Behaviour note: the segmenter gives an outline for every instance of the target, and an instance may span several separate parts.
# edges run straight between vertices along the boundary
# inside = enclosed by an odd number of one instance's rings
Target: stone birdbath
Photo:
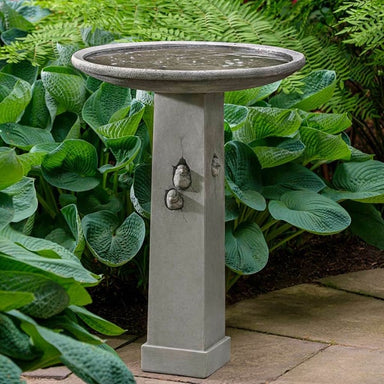
[[[147,342],[142,346],[142,370],[147,371],[205,378],[230,360],[230,338],[225,336],[225,255],[224,242],[225,220],[224,177],[224,139],[223,118],[224,92],[256,87],[274,82],[286,77],[302,67],[305,61],[302,54],[291,50],[260,45],[208,42],[148,42],[112,44],[84,49],[73,54],[72,62],[75,67],[93,77],[116,85],[154,92],[154,118],[150,242],[149,302]]]

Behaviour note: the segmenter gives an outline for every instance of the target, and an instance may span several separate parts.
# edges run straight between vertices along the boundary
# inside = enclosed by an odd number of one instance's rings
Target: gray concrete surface
[[[376,290],[369,290],[373,297],[345,292],[344,277],[349,281],[349,275],[335,277],[340,288],[330,288],[315,284],[307,284],[276,291],[241,302],[227,308],[227,317],[230,325],[226,333],[232,338],[232,360],[208,378],[204,379],[144,372],[140,369],[140,349],[145,337],[135,340],[117,350],[123,360],[134,374],[138,384],[173,384],[177,383],[194,384],[384,384],[384,302],[380,296],[380,287],[384,285],[384,280],[380,282],[381,270],[372,270],[353,274],[353,284],[357,292],[366,291],[368,283],[375,282]],[[44,378],[27,377],[27,384],[84,384],[72,374],[65,378],[56,380],[46,374]],[[63,368],[51,368],[48,374],[57,376],[53,370]]]

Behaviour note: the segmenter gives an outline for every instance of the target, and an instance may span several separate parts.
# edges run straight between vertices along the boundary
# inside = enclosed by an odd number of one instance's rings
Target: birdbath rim
[[[72,63],[75,67],[93,77],[116,85],[164,93],[204,93],[221,92],[251,88],[271,83],[286,77],[301,68],[305,63],[304,55],[292,50],[278,47],[252,44],[196,41],[155,41],[157,42],[115,43],[86,48],[75,52],[72,58]],[[177,50],[186,55],[183,65],[188,65],[188,69],[173,67],[157,68],[152,65],[124,63],[125,67],[113,61],[113,54],[144,55],[151,51],[149,55],[163,55],[166,61],[169,55],[177,56]],[[219,50],[225,57],[218,57],[217,60],[224,60],[227,54],[231,59],[238,57],[236,64],[244,57],[249,63],[239,67],[226,68],[224,65],[218,68],[214,68],[215,55]],[[202,63],[198,69],[193,68],[194,64],[186,63],[189,54],[199,55],[201,51]],[[267,63],[252,66],[259,58]],[[204,63],[208,63],[205,69]],[[104,62],[110,63],[106,66]],[[121,61],[121,56],[117,59]],[[233,64],[233,60],[228,60]]]

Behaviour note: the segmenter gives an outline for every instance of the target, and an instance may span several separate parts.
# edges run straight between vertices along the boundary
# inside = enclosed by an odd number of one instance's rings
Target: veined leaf
[[[32,302],[35,298],[32,292],[17,292],[9,290],[2,290],[0,287],[0,312],[5,312],[22,307]]]
[[[42,80],[37,80],[33,86],[32,93],[32,97],[29,103],[26,108],[24,113],[21,119],[20,124],[27,126],[37,127],[39,128],[46,129],[51,126],[51,117],[45,101],[45,89]]]
[[[33,346],[30,342],[28,335],[23,332],[19,327],[17,327],[13,320],[8,316],[6,314],[0,313],[0,353],[16,359],[23,360],[32,360],[38,356],[38,351]]]
[[[110,149],[116,160],[116,165],[106,164],[99,168],[100,173],[113,172],[118,170],[126,166],[133,161],[139,152],[141,147],[141,141],[138,137],[134,136],[125,136],[127,137],[107,139],[105,141],[106,146]]]
[[[145,236],[145,224],[143,220],[138,214],[134,213],[127,217],[124,222],[120,225],[116,216],[112,211],[99,211],[88,215],[83,218],[82,222],[85,238],[90,249],[96,258],[105,264],[111,266],[119,266],[124,264],[131,260],[139,251],[143,243]]]
[[[75,247],[71,250],[76,256],[80,257],[84,251],[85,245],[85,240],[83,232],[81,223],[81,219],[78,212],[76,204],[70,204],[60,209],[67,223],[70,230],[75,241]]]
[[[230,104],[240,105],[247,106],[253,106],[257,102],[263,100],[274,92],[279,88],[281,81],[278,81],[273,83],[259,87],[237,91],[225,92],[225,103]]]
[[[351,201],[347,201],[342,204],[352,218],[352,222],[350,228],[353,233],[369,244],[374,246],[380,249],[384,249],[384,221],[380,212],[375,207],[373,204],[367,204]]]
[[[98,162],[96,150],[94,146],[83,140],[70,139],[65,141],[58,147],[44,157],[41,167],[44,178],[52,185],[61,188],[77,192],[90,190],[94,188],[99,184],[99,180],[97,176],[97,162]]]
[[[269,204],[269,210],[273,218],[277,220],[283,220],[297,227],[312,233],[321,234],[331,234],[339,232],[345,229],[350,225],[351,221],[350,217],[345,209],[332,200],[311,191],[291,191],[282,195],[279,200],[271,200]]]
[[[80,132],[80,120],[79,116],[72,112],[66,112],[57,116],[56,115],[51,132],[56,142],[61,142],[68,139],[79,139],[81,135]]]
[[[335,171],[332,181],[334,189],[328,189],[324,191],[326,196],[338,201],[343,200],[353,200],[368,203],[384,203],[384,163],[374,160],[369,160],[364,162],[351,162],[339,164]]]
[[[108,124],[112,116],[118,111],[130,105],[131,101],[131,93],[130,89],[121,87],[107,83],[102,83],[100,87],[88,98],[84,105],[82,113],[83,118],[94,130],[101,126]]]
[[[9,291],[29,292],[33,293],[34,299],[22,307],[21,311],[34,317],[46,319],[59,313],[65,309],[69,304],[69,297],[64,288],[57,283],[40,275],[31,273],[16,271],[0,271],[0,290]]]
[[[63,110],[73,112],[79,114],[86,99],[86,88],[84,79],[72,69],[68,67],[50,66],[52,67],[45,67],[41,72],[41,78],[45,88]]]
[[[36,128],[22,125],[15,123],[8,123],[0,125],[0,136],[5,143],[12,146],[19,148],[23,150],[30,150],[34,145],[46,143],[53,143],[54,140],[50,132],[45,129]]]
[[[14,76],[3,73],[0,72],[0,82],[1,86],[0,95],[0,123],[17,122],[31,98],[31,87],[29,83]]]
[[[133,181],[130,192],[130,197],[134,207],[137,212],[142,216],[149,219],[151,212],[151,164],[141,164],[136,168]]]
[[[109,195],[103,188],[97,187],[90,193],[83,192],[77,195],[78,199],[78,203],[77,205],[79,210],[82,215],[86,215],[95,212],[105,210],[111,211],[115,213],[119,212],[122,208],[122,205],[119,199],[114,196]]]
[[[114,324],[96,315],[82,307],[74,306],[70,306],[69,309],[73,312],[83,321],[90,327],[96,331],[104,335],[113,336],[121,335],[125,330]]]
[[[67,336],[59,334],[41,326],[36,326],[37,331],[45,340],[56,348],[61,353],[60,360],[79,377],[88,383],[101,384],[107,383],[114,384],[134,384],[135,380],[125,364],[116,355],[97,347],[81,342],[75,340]]]
[[[14,216],[14,212],[15,212],[12,201],[12,197],[11,197],[4,193],[0,192],[0,230],[10,223],[12,220]]]
[[[259,163],[255,154],[249,146],[241,142],[235,141],[230,141],[225,146],[225,174],[226,182],[233,195],[243,203],[253,209],[261,211],[265,210],[266,204],[265,199],[260,193],[262,188],[261,181],[261,168]]]
[[[1,72],[9,74],[14,76],[27,82],[32,85],[34,84],[37,78],[38,72],[38,66],[33,66],[30,61],[25,60],[17,63],[9,63],[2,68]],[[5,37],[11,39],[20,37],[24,37],[28,34],[26,31],[22,31],[16,28],[14,28],[11,33],[11,30],[6,31],[1,34],[1,38],[4,39],[6,32],[10,33]]]
[[[254,142],[250,144],[257,156],[262,168],[270,168],[278,166],[289,162],[301,156],[305,149],[305,145],[299,140],[294,138],[290,139],[270,138]]]
[[[318,70],[312,72],[300,81],[304,82],[300,93],[296,92],[288,94],[281,93],[271,98],[270,102],[274,107],[283,108],[296,108],[308,111],[316,109],[324,104],[332,97],[336,84],[336,74],[334,71],[324,70]]]
[[[263,184],[262,195],[268,199],[278,199],[285,193],[294,190],[309,190],[315,192],[319,192],[327,186],[322,179],[313,172],[301,165],[293,163],[289,163],[281,166],[268,169],[262,172],[262,182]]]
[[[224,107],[224,120],[228,123],[231,130],[235,131],[239,129],[244,125],[246,121],[248,116],[249,110],[248,108],[242,105],[225,104]]]
[[[237,205],[236,199],[231,196],[226,196],[225,199],[225,222],[231,221],[236,219],[238,218],[240,213],[239,210],[238,203]]]
[[[71,260],[78,262],[78,258],[73,254],[64,248],[59,245],[41,238],[34,237],[25,235],[19,232],[9,226],[0,230],[0,238],[3,237],[10,240],[15,243],[20,245],[24,248],[28,250],[36,253],[42,256],[53,258],[59,258]]]
[[[34,185],[34,179],[26,177],[23,177],[23,179],[9,187],[1,191],[8,195],[12,199],[12,203],[14,211],[14,215],[12,219],[13,222],[19,222],[29,217],[34,214],[37,209],[38,205],[38,201],[36,195],[36,191]]]
[[[345,130],[351,126],[352,122],[348,117],[347,113],[342,114],[324,113],[306,113],[300,110],[300,113],[303,119],[303,125],[311,127],[319,130],[329,134],[336,134],[341,132]]]
[[[4,147],[0,147],[0,190],[6,188],[19,181],[23,176],[23,166],[18,158],[14,149]]]
[[[138,128],[140,122],[143,116],[145,108],[144,104],[136,100],[132,100],[131,105],[126,108],[127,112],[126,117],[121,119],[112,121],[107,124],[100,126],[95,129],[96,133],[100,136],[103,141],[106,139],[121,138],[128,136],[135,135]]]
[[[230,223],[226,225],[225,239],[226,261],[226,265],[237,273],[240,274],[252,274],[257,272],[264,268],[268,261],[269,249],[262,232],[258,225],[254,223],[242,223],[234,231],[232,226]]]
[[[303,156],[304,165],[310,162],[319,161],[346,160],[350,160],[351,156],[351,151],[340,135],[332,135],[310,127],[301,127],[300,130],[301,139],[306,147]]]
[[[25,380],[21,381],[21,378],[20,378],[22,371],[12,360],[7,357],[0,354],[0,384],[25,384]]]
[[[238,140],[248,143],[271,136],[276,137],[290,137],[297,132],[301,124],[301,119],[296,110],[286,110],[277,108],[263,107],[250,107],[246,121],[241,128],[234,132],[234,137]]]
[[[46,153],[42,151],[40,152],[31,152],[22,154],[18,156],[18,160],[19,160],[23,168],[24,172],[24,176],[28,175],[28,174],[32,168],[40,166],[46,154]]]

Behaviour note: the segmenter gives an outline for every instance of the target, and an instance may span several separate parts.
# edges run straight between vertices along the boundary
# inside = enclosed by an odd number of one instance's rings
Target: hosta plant
[[[4,234],[12,229],[12,241],[18,243],[17,235],[32,235],[59,244],[77,256],[85,266],[97,273],[123,278],[135,275],[142,287],[146,287],[149,249],[151,154],[153,112],[153,94],[114,86],[83,75],[70,66],[69,57],[74,47],[59,50],[56,60],[31,77],[29,64],[25,63],[25,72],[7,66],[0,72],[2,89],[0,108],[6,111],[0,126],[0,137],[3,142],[0,152],[1,224]],[[346,199],[361,204],[381,202],[379,196],[384,190],[381,184],[382,164],[352,147],[344,131],[351,125],[346,114],[327,114],[315,112],[332,96],[337,81],[334,71],[313,71],[304,79],[301,93],[286,93],[278,92],[279,83],[253,89],[227,93],[225,98],[226,214],[226,260],[228,268],[228,288],[240,275],[255,273],[266,265],[269,253],[304,232],[326,235],[339,232],[349,227],[353,218],[352,230],[359,233],[368,241],[373,242],[361,228],[355,205],[347,204]],[[377,222],[375,206],[364,212]]]
[[[111,348],[106,345],[102,339],[88,331],[89,327],[102,334],[112,336],[121,334],[124,330],[83,308],[92,301],[85,287],[95,286],[99,281],[100,277],[86,270],[81,264],[77,256],[54,242],[21,234],[10,227],[2,228],[0,239],[0,383],[8,384],[21,383],[20,376],[22,372],[51,366],[60,363],[64,364],[87,383],[91,384],[116,383],[135,383],[133,377],[125,365]],[[8,215],[16,218],[36,206],[34,199],[23,202],[19,193],[9,194],[9,186],[1,194],[3,200],[10,196]],[[22,186],[14,191],[22,191],[25,184],[25,177]],[[23,190],[28,196],[31,186]]]

